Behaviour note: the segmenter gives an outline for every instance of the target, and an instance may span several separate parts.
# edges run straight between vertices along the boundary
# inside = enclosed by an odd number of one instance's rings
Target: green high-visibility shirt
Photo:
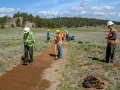
[[[32,32],[31,31],[27,34],[25,33],[23,37],[24,41],[27,41],[23,43],[28,46],[32,46],[37,42],[34,40],[34,36]]]

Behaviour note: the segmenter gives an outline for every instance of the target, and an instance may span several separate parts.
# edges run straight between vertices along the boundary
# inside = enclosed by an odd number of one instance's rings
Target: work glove
[[[28,42],[25,40],[23,40],[23,42]]]
[[[25,43],[30,43],[32,42],[28,40],[24,40]]]
[[[31,41],[27,41],[27,43],[31,43]]]

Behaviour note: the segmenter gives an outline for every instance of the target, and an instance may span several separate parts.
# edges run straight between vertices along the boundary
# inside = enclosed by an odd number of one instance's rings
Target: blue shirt
[[[47,32],[47,38],[50,38],[50,34],[51,33]]]

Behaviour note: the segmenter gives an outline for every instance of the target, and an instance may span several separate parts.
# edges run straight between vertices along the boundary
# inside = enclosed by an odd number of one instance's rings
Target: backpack
[[[86,77],[82,83],[82,86],[85,88],[101,88],[101,85],[105,83],[100,82],[96,77],[90,75]]]

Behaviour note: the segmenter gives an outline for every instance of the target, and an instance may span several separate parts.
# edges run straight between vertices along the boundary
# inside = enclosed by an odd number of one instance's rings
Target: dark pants
[[[49,42],[50,38],[50,37],[48,37],[47,39]]]
[[[28,60],[28,52],[30,57],[29,61],[32,62],[33,62],[33,46],[30,46],[24,45],[24,54],[26,59]]]
[[[69,35],[70,34],[66,34],[66,41],[68,39]]]
[[[115,51],[116,47],[116,44],[110,45],[108,43],[106,51],[106,62],[113,62],[116,50]]]

